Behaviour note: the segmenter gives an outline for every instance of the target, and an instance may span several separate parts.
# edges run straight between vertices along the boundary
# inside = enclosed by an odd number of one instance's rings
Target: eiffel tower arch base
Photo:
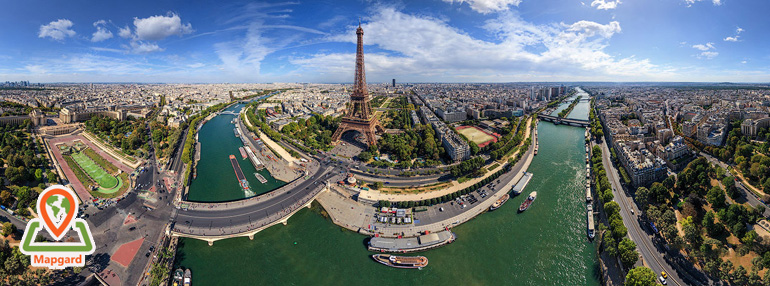
[[[356,122],[349,120],[343,119],[339,126],[334,133],[332,137],[333,146],[339,144],[343,134],[348,131],[356,131],[362,134],[366,137],[366,141],[368,145],[376,145],[376,138],[375,133],[378,131],[383,131],[379,124],[379,123],[373,121],[365,122]]]

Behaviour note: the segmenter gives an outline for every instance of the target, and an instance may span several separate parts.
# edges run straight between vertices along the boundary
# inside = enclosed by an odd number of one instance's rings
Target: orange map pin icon
[[[62,239],[64,235],[71,227],[72,222],[77,210],[78,204],[74,194],[71,190],[63,188],[48,188],[40,196],[37,207],[38,217],[44,221],[45,227],[52,236],[52,237],[58,241]],[[55,197],[53,201],[49,201],[54,195],[59,195],[65,198],[58,200],[58,206],[52,205],[56,203]],[[51,213],[48,211],[48,207],[56,207],[59,211],[56,213]],[[62,219],[62,212],[64,212]]]

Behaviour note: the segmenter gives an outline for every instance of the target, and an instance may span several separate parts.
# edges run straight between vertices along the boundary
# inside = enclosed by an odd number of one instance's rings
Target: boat
[[[185,270],[184,275],[183,281],[183,285],[187,286],[191,285],[191,271],[189,268]]]
[[[526,211],[536,199],[537,194],[536,190],[535,192],[534,190],[520,206],[518,211],[521,212]]]
[[[376,254],[371,256],[377,262],[387,266],[398,268],[403,268],[412,269],[417,268],[421,269],[428,265],[428,259],[423,256],[399,256],[387,254]]]
[[[523,190],[527,185],[532,177],[533,174],[528,172],[524,172],[524,174],[517,183],[512,189],[512,195],[514,196],[518,196]]]
[[[242,159],[246,159],[247,157],[247,155],[244,149],[244,147],[239,147],[239,151],[242,157]]]
[[[239,137],[239,133],[237,129],[238,128],[234,128],[234,135],[237,137]]]
[[[497,209],[503,205],[510,197],[510,195],[508,194],[504,194],[503,196],[490,206],[489,210],[492,211],[496,210]]]
[[[262,175],[258,173],[254,173],[255,177],[262,183],[263,183],[263,184],[267,182],[267,179]]]
[[[180,268],[179,268],[175,270],[173,277],[173,285],[180,285],[183,281],[184,271]]]
[[[594,239],[595,235],[594,222],[593,212],[591,203],[587,203],[587,235],[590,240]]]

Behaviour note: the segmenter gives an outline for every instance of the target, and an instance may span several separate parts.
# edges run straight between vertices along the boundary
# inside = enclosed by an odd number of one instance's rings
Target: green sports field
[[[117,187],[118,183],[118,179],[115,177],[109,174],[86,155],[80,152],[77,152],[70,155],[82,169],[92,178],[99,184],[102,189],[112,189]]]
[[[494,139],[495,138],[477,129],[472,127],[467,127],[469,128],[465,128],[457,130],[460,134],[462,134],[468,138],[471,141],[477,144],[478,145],[480,145],[490,140]]]

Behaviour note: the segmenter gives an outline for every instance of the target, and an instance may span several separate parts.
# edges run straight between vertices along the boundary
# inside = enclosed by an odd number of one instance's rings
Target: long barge
[[[244,148],[246,153],[247,153],[248,157],[255,168],[256,170],[260,170],[265,168],[264,164],[257,158],[255,154],[250,147],[246,146],[242,148]]]
[[[594,219],[593,212],[593,208],[591,203],[587,203],[587,235],[590,240],[592,240],[595,236]]]
[[[454,242],[456,238],[456,234],[448,230],[432,233],[430,233],[416,237],[404,238],[395,238],[373,237],[368,241],[368,251],[379,252],[404,253],[426,251],[432,249]]]
[[[512,189],[512,195],[515,196],[519,195],[524,189],[532,178],[533,174],[528,172],[524,172],[524,174]]]
[[[249,184],[235,156],[236,155],[230,155],[229,158],[231,162],[232,167],[233,167],[240,186],[246,192],[250,192],[251,190],[249,186]]]

